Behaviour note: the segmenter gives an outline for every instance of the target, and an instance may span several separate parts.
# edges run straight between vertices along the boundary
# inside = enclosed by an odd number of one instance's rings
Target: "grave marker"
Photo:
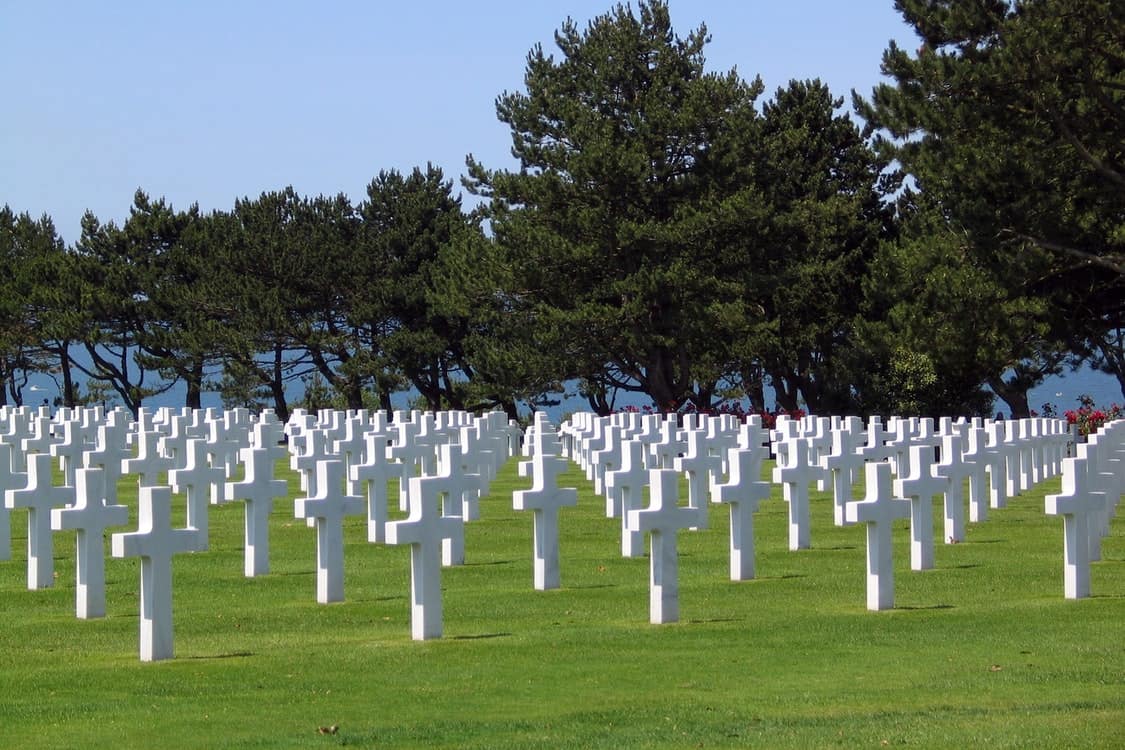
[[[343,489],[345,469],[344,461],[336,459],[321,459],[316,466],[316,495],[297,498],[294,503],[294,514],[296,518],[312,521],[317,533],[317,601],[321,604],[344,600],[343,557],[343,521],[345,516],[364,512],[363,498],[345,494]]]
[[[806,549],[810,547],[809,485],[816,480],[823,470],[809,463],[807,442],[800,438],[791,438],[781,443],[784,462],[774,467],[772,477],[774,482],[783,484],[783,495],[789,510],[789,550]]]
[[[225,469],[219,466],[210,466],[207,441],[199,438],[188,438],[180,450],[185,464],[183,468],[173,469],[168,472],[168,480],[174,492],[184,494],[186,505],[186,527],[197,531],[198,540],[196,551],[206,551],[209,546],[208,506],[215,493],[211,488],[223,485],[225,477]]]
[[[748,448],[728,447],[727,463],[729,468],[729,475],[726,482],[715,484],[711,489],[711,500],[715,503],[724,503],[729,506],[730,578],[735,581],[754,579],[755,573],[753,514],[757,511],[761,501],[769,498],[771,487],[769,482],[761,481],[761,466],[766,450],[760,446]]]
[[[549,447],[553,434],[541,429],[536,435],[536,448],[531,464],[533,485],[530,489],[513,492],[513,509],[518,510],[533,510],[533,531],[534,589],[539,590],[557,589],[560,585],[558,513],[561,507],[574,506],[577,502],[577,489],[558,487],[558,477],[566,468],[568,461],[551,453]]]
[[[394,478],[401,484],[403,480],[403,465],[390,461],[388,455],[388,436],[380,431],[365,433],[364,438],[366,446],[364,451],[365,459],[362,463],[352,464],[349,468],[349,479],[352,484],[347,493],[365,496],[367,505],[367,538],[369,542],[385,542],[385,527],[388,517],[388,507],[387,486],[390,479]]]
[[[649,505],[643,509],[630,511],[627,516],[630,529],[649,533],[650,547],[650,622],[654,624],[678,622],[678,565],[677,532],[682,529],[704,525],[700,518],[706,511],[678,505],[678,492],[679,472],[674,469],[650,469]]]
[[[891,467],[889,463],[878,462],[865,464],[865,500],[848,502],[846,509],[846,517],[849,523],[863,523],[867,525],[866,584],[868,610],[881,610],[894,608],[894,574],[892,554],[892,528],[894,520],[909,517],[911,502],[892,495]]]
[[[174,529],[171,525],[171,489],[165,485],[157,487],[141,485],[139,489],[139,518],[138,531],[113,534],[111,538],[111,553],[115,558],[141,557],[140,586],[140,661],[152,661],[173,658],[172,581],[171,559],[174,554],[194,550],[196,531],[189,529]]]
[[[441,637],[443,628],[441,586],[441,554],[443,540],[463,532],[461,519],[442,516],[439,504],[442,480],[435,482],[429,477],[410,477],[408,481],[409,517],[403,520],[388,522],[386,528],[387,544],[409,544],[411,548],[411,605],[412,639],[425,640]]]
[[[8,510],[23,508],[28,508],[28,589],[34,590],[52,587],[54,581],[53,546],[51,524],[51,509],[64,506],[74,501],[74,487],[55,486],[52,481],[52,456],[48,453],[36,453],[27,457],[27,483],[23,489],[8,489],[5,493],[5,503]]]
[[[1090,578],[1089,529],[1090,517],[1101,503],[1088,492],[1087,481],[1088,463],[1086,459],[1069,457],[1062,460],[1062,491],[1057,494],[1047,495],[1045,499],[1045,512],[1049,515],[1062,515],[1064,523],[1064,595],[1067,600],[1090,597]]]
[[[910,499],[911,551],[911,569],[916,570],[926,570],[934,568],[934,554],[932,500],[933,496],[944,493],[949,483],[934,473],[934,449],[928,445],[914,445],[909,447],[909,473],[904,477],[897,478],[893,484],[896,496]]]
[[[269,573],[269,520],[274,498],[286,497],[288,493],[287,481],[273,478],[276,460],[284,456],[284,450],[278,446],[275,438],[279,437],[281,425],[275,422],[259,422],[253,429],[255,447],[242,448],[238,454],[245,467],[244,480],[225,483],[224,498],[229,501],[241,499],[245,501],[244,536],[245,557],[244,564],[244,574],[247,578]]]
[[[129,510],[125,505],[106,503],[105,472],[99,468],[84,468],[75,470],[75,503],[68,507],[51,509],[51,526],[54,531],[76,530],[76,617],[82,619],[97,618],[105,616],[105,532],[106,528],[126,525],[129,520]]]

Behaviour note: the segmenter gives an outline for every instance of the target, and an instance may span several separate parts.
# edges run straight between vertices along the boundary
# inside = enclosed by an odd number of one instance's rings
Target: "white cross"
[[[291,444],[290,468],[298,473],[300,477],[300,488],[309,496],[317,495],[319,489],[316,485],[317,476],[316,472],[319,461],[330,457],[330,448],[326,431],[319,428],[314,428],[306,431]]]
[[[986,465],[990,480],[990,507],[996,509],[1005,508],[1007,495],[1007,460],[1008,450],[1004,442],[1004,424],[1000,422],[988,422],[986,428],[989,441],[980,453]]]
[[[8,510],[23,508],[28,508],[28,588],[32,590],[52,587],[54,578],[53,549],[50,512],[53,508],[65,506],[74,500],[74,487],[55,486],[52,482],[52,456],[48,453],[36,453],[27,457],[27,485],[21,489],[8,489],[5,493],[5,503]]]
[[[105,528],[126,525],[129,520],[129,510],[125,505],[106,503],[105,472],[99,468],[84,468],[75,470],[75,504],[65,508],[52,508],[51,513],[51,526],[54,531],[76,530],[76,616],[81,619],[96,618],[105,616]]]
[[[321,459],[316,466],[316,479],[317,495],[297,498],[294,503],[294,514],[296,518],[312,520],[317,532],[317,600],[320,604],[344,600],[343,559],[343,520],[345,516],[364,513],[364,498],[344,494],[343,486],[345,469],[343,461],[335,459]]]
[[[533,510],[534,589],[539,590],[557,589],[560,585],[558,512],[561,507],[577,505],[577,490],[573,488],[558,488],[558,476],[566,469],[567,460],[549,453],[546,446],[552,434],[541,430],[537,435],[537,449],[532,459],[532,472],[533,484],[531,489],[513,492],[513,509],[518,510]]]
[[[245,475],[242,481],[225,483],[224,498],[228,500],[245,499],[244,544],[245,549],[244,576],[251,577],[266,574],[269,570],[269,520],[274,498],[286,497],[288,493],[287,481],[273,478],[276,460],[279,456],[276,444],[271,446],[265,436],[274,434],[276,428],[264,423],[255,424],[256,445],[267,447],[244,448],[239,451],[240,459],[245,464]]]
[[[393,477],[401,484],[403,480],[403,464],[391,462],[387,456],[388,442],[387,434],[379,431],[365,433],[364,438],[366,445],[364,452],[365,458],[364,462],[351,464],[349,468],[349,494],[362,495],[366,497],[367,509],[367,538],[369,542],[385,542],[385,526],[388,517],[387,498],[387,483]]]
[[[0,561],[11,560],[11,523],[9,510],[5,500],[7,492],[24,488],[27,482],[27,472],[15,471],[13,464],[13,453],[12,446],[5,442],[0,442]]]
[[[823,471],[820,467],[811,465],[808,460],[807,445],[803,439],[793,438],[781,442],[785,462],[774,467],[772,475],[773,482],[783,484],[783,496],[788,504],[789,514],[789,550],[806,549],[810,547],[810,529],[809,486]]]
[[[703,525],[700,516],[707,511],[678,505],[679,472],[674,469],[650,469],[649,506],[643,509],[630,511],[627,516],[630,529],[649,533],[650,545],[650,622],[658,624],[678,621],[678,565],[677,532],[682,529]]]
[[[706,506],[710,487],[713,482],[713,476],[719,473],[722,460],[719,456],[710,456],[705,432],[701,430],[689,430],[687,434],[687,450],[684,455],[675,459],[673,465],[676,470],[684,473],[687,478],[688,489],[687,506],[700,512],[701,528],[706,528],[707,522]]]
[[[186,494],[186,527],[197,531],[198,543],[196,551],[207,551],[209,544],[208,507],[211,497],[216,494],[211,488],[223,485],[226,470],[220,466],[210,466],[207,440],[199,438],[188,438],[182,449],[183,468],[173,469],[168,472],[168,480],[174,492]]]
[[[409,516],[404,520],[388,522],[386,528],[387,544],[407,544],[411,545],[411,608],[412,636],[414,640],[440,638],[442,634],[441,555],[443,540],[463,532],[461,518],[442,516],[439,505],[441,479],[435,485],[430,477],[410,477],[408,482]]]
[[[754,579],[755,573],[753,516],[762,500],[768,499],[771,489],[770,482],[761,481],[761,465],[767,449],[760,446],[749,448],[732,447],[728,449],[729,476],[726,482],[714,484],[711,489],[711,502],[728,504],[730,517],[730,579],[737,581]]]
[[[879,462],[865,464],[865,499],[861,501],[850,501],[846,507],[846,518],[849,523],[863,523],[867,525],[866,586],[868,609],[873,611],[894,608],[894,573],[892,555],[892,526],[895,519],[904,518],[910,516],[910,502],[892,495],[891,468],[890,463]]]
[[[139,510],[138,531],[112,534],[111,551],[114,558],[141,557],[140,586],[140,658],[143,662],[173,658],[172,581],[171,559],[174,554],[194,550],[196,533],[190,529],[174,529],[171,525],[171,489],[166,486],[155,487],[141,485],[138,492]]]
[[[895,496],[911,499],[911,570],[927,570],[934,568],[934,554],[932,500],[934,495],[944,494],[949,481],[934,474],[934,448],[928,445],[914,445],[909,447],[909,474],[894,481]]]
[[[852,417],[839,429],[833,430],[831,434],[832,444],[830,452],[822,457],[822,467],[831,474],[834,506],[834,523],[838,526],[846,525],[845,511],[846,503],[850,501],[852,487],[856,475],[865,462],[863,457],[857,450],[859,419]]]
[[[137,445],[137,453],[135,457],[122,459],[121,466],[121,472],[125,474],[137,474],[139,486],[156,486],[158,482],[158,474],[170,467],[170,461],[162,455],[158,447],[163,435],[159,430],[143,430],[143,423],[137,423],[138,431],[134,433],[134,439]]]
[[[964,502],[963,497],[963,481],[970,473],[972,468],[962,460],[962,440],[959,434],[952,432],[941,437],[941,458],[934,470],[935,475],[946,481],[943,500],[944,531],[943,538],[947,544],[962,542],[965,537]]]
[[[79,423],[72,420],[66,420],[56,425],[57,433],[61,433],[60,439],[49,447],[51,455],[59,459],[64,478],[63,485],[74,486],[75,469],[82,464],[82,454],[88,447],[84,441],[84,434]]]
[[[1064,597],[1070,599],[1090,597],[1089,517],[1101,503],[1088,492],[1087,483],[1088,460],[1070,457],[1062,460],[1062,491],[1057,494],[1047,495],[1045,499],[1045,512],[1049,515],[1062,515],[1064,522]]]
[[[962,452],[962,461],[966,467],[969,484],[969,520],[975,523],[987,520],[990,497],[990,493],[987,483],[987,472],[988,462],[983,453],[987,439],[985,430],[978,425],[971,425],[966,432],[966,442]]]
[[[629,529],[627,519],[628,512],[643,508],[643,490],[646,486],[649,478],[648,471],[644,465],[645,444],[639,440],[635,439],[624,442],[620,469],[607,472],[605,481],[607,493],[606,498],[607,505],[606,514],[609,517],[619,516],[621,520],[621,545],[622,555],[626,557],[637,557],[644,554],[644,544],[643,533]],[[610,505],[614,507],[610,514]]]

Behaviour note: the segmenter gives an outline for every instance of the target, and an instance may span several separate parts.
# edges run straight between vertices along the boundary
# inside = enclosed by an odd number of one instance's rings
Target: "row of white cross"
[[[868,608],[877,610],[894,607],[891,524],[895,518],[910,518],[911,569],[924,571],[934,566],[933,497],[942,496],[945,543],[963,542],[965,531],[963,486],[968,479],[970,522],[985,521],[990,508],[1003,508],[1007,499],[1064,470],[1095,463],[1094,459],[1064,459],[1073,436],[1063,420],[1031,419],[1014,421],[894,419],[886,425],[874,417],[865,426],[859,418],[780,418],[773,432],[766,432],[757,416],[741,422],[730,416],[704,417],[689,414],[682,424],[661,415],[622,414],[604,418],[583,412],[561,426],[566,454],[581,465],[597,491],[606,495],[606,516],[622,518],[622,554],[642,555],[643,531],[651,532],[650,615],[653,622],[671,622],[678,616],[673,537],[678,529],[705,526],[707,498],[730,507],[730,578],[739,581],[754,577],[753,514],[770,493],[770,483],[760,480],[762,461],[771,454],[778,459],[771,480],[781,485],[788,508],[789,547],[794,550],[810,547],[809,487],[832,491],[835,525],[867,524]],[[1083,514],[1086,501],[1098,507],[1097,523],[1078,522],[1082,531],[1068,531],[1067,550],[1075,534],[1090,548],[1108,531],[1108,516],[1119,499],[1124,475],[1120,461],[1121,439],[1102,452],[1118,456],[1116,464],[1101,456],[1093,479],[1069,493],[1059,512]],[[1069,582],[1074,575],[1088,587],[1088,554],[1067,551],[1085,571],[1085,580],[1067,564],[1067,596],[1084,589]],[[675,495],[679,475],[687,477],[686,506],[680,506]],[[865,500],[852,501],[852,490],[863,471]],[[644,488],[650,492],[650,507],[640,510]],[[1078,448],[1082,455],[1098,444],[1095,438]]]
[[[1085,442],[1076,446],[1076,455],[1062,460],[1062,492],[1045,497],[1046,512],[1051,515],[1061,515],[1064,519],[1064,591],[1066,598],[1082,598],[1090,596],[1090,562],[1101,559],[1101,538],[1109,534],[1109,524],[1125,489],[1125,421],[1120,420],[1103,426]]]
[[[141,659],[150,660],[172,656],[170,559],[174,553],[207,549],[207,505],[245,500],[245,574],[251,578],[269,571],[268,520],[274,498],[287,496],[287,483],[272,476],[276,461],[288,455],[303,488],[293,511],[317,532],[317,601],[329,602],[343,599],[343,518],[367,511],[368,541],[411,545],[412,636],[417,639],[441,637],[440,566],[464,562],[464,522],[479,517],[478,501],[501,464],[519,445],[519,430],[498,413],[476,418],[461,412],[394,414],[358,412],[298,413],[284,426],[268,411],[253,419],[247,412],[143,412],[135,424],[123,411],[62,411],[53,419],[46,414],[0,408],[0,554],[10,558],[9,509],[28,507],[28,587],[43,588],[53,582],[52,530],[77,530],[77,613],[84,618],[104,615],[104,530],[127,523],[128,510],[116,502],[117,479],[124,473],[139,476],[139,529],[111,535],[112,555],[141,557]],[[901,420],[863,424],[857,418],[783,420],[768,434],[757,419],[617,415],[609,419],[577,414],[556,432],[541,413],[527,435],[520,474],[532,477],[532,488],[513,494],[513,507],[534,512],[534,585],[538,590],[559,587],[558,510],[576,503],[576,489],[557,487],[568,456],[580,464],[606,499],[606,514],[621,519],[621,553],[642,556],[644,533],[650,534],[651,621],[668,622],[678,618],[676,530],[705,527],[707,499],[730,506],[730,577],[736,581],[754,577],[753,514],[771,486],[761,479],[761,461],[772,452],[779,460],[772,476],[788,503],[790,548],[810,546],[808,492],[811,484],[832,488],[836,524],[868,524],[868,606],[874,610],[894,606],[889,524],[895,517],[911,517],[911,566],[918,571],[933,566],[932,497],[943,494],[946,542],[960,541],[964,534],[962,483],[968,478],[970,521],[981,521],[1007,498],[1064,469],[1064,491],[1046,509],[1067,515],[1067,595],[1088,595],[1088,550],[1095,550],[1121,491],[1121,438],[1079,445],[1079,458],[1063,460],[1071,436],[1057,419],[1008,422]],[[387,521],[387,485],[397,479],[404,520]],[[185,528],[171,527],[171,491],[186,496]],[[866,485],[865,501],[850,501],[862,466]],[[62,487],[51,482],[52,460],[57,460],[65,477]],[[688,481],[687,506],[678,503],[679,477]],[[155,484],[166,471],[167,487]],[[241,464],[244,479],[232,479]]]
[[[125,411],[62,410],[52,419],[44,410],[0,408],[0,559],[11,559],[10,510],[28,509],[28,588],[49,588],[54,582],[52,531],[76,530],[76,613],[80,619],[100,617],[105,613],[104,536],[107,529],[128,523],[129,509],[116,501],[117,480],[126,473],[138,476],[138,530],[111,534],[112,556],[141,558],[140,649],[142,661],[172,657],[171,559],[176,553],[205,551],[208,547],[208,505],[235,500],[245,500],[245,575],[252,578],[269,572],[269,519],[274,499],[289,495],[286,481],[274,478],[275,463],[289,454],[305,495],[295,501],[294,512],[317,531],[317,601],[329,602],[343,599],[342,518],[367,511],[369,541],[412,544],[413,631],[416,638],[441,636],[440,590],[429,550],[444,546],[445,565],[464,561],[462,521],[476,517],[477,501],[498,469],[519,445],[520,429],[497,412],[479,418],[460,411],[434,414],[396,412],[393,423],[382,413],[328,411],[315,416],[299,412],[283,426],[269,410],[252,419],[248,412],[142,411],[135,424]],[[411,510],[408,519],[387,523],[386,490],[390,478],[397,478],[403,490],[400,503]],[[185,527],[174,529],[171,518],[172,491],[186,497]],[[60,462],[65,484],[53,484],[53,462]],[[441,496],[444,509],[427,500]],[[241,464],[243,479],[233,479]],[[287,435],[289,451],[281,444]]]

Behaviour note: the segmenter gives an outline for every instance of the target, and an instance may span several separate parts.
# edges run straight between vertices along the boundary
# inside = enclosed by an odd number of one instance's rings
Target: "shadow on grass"
[[[505,632],[498,633],[489,633],[470,635],[461,635],[451,636],[449,640],[478,640],[499,638],[506,637],[511,637],[513,633]]]
[[[816,547],[815,549],[822,551],[840,551],[855,550],[859,548],[858,545],[837,545],[835,546],[830,546]]]
[[[983,565],[979,563],[966,563],[957,565],[944,566],[940,569],[970,569],[983,567]]]
[[[980,539],[978,540],[965,540],[957,543],[960,544],[967,544],[971,545],[984,544],[996,544],[1005,543],[1009,540],[1003,539]]]
[[[593,584],[571,585],[564,588],[578,590],[595,589],[614,588],[618,588],[619,584]]]
[[[492,561],[470,562],[463,563],[463,566],[467,567],[488,566],[517,564],[518,560],[496,560]]]
[[[728,617],[726,618],[711,618],[691,619],[686,622],[693,624],[723,623],[734,622],[740,622],[745,621],[745,618],[740,618]]]
[[[955,609],[954,605],[946,604],[938,604],[934,605],[912,605],[896,606],[894,610],[911,611],[943,610],[950,609]]]
[[[253,657],[255,653],[247,651],[238,651],[212,655],[206,655],[188,656],[183,658],[190,660],[216,660]]]
[[[272,571],[266,575],[289,576],[312,576],[316,574],[316,569],[311,570],[289,571]]]
[[[787,574],[768,576],[757,576],[752,580],[765,581],[804,578],[808,577],[807,574],[793,573],[789,573]]]

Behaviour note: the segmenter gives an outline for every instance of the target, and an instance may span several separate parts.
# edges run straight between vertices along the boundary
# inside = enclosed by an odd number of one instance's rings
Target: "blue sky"
[[[78,241],[80,217],[88,208],[103,221],[124,219],[137,187],[182,209],[197,201],[204,210],[229,209],[237,198],[291,185],[305,195],[346,193],[355,203],[379,169],[407,170],[433,162],[456,182],[470,151],[488,167],[511,167],[509,131],[495,118],[494,99],[504,90],[521,90],[526,54],[537,42],[552,51],[552,35],[568,15],[581,25],[612,8],[612,0],[432,2],[233,2],[85,2],[0,0],[0,65],[5,83],[0,105],[0,203],[33,215],[50,214],[67,243]],[[917,43],[888,0],[670,0],[673,25],[681,36],[705,22],[713,39],[705,52],[710,70],[736,69],[747,80],[761,74],[768,96],[791,79],[820,78],[849,103],[851,88],[866,95],[880,79],[880,56],[892,37],[910,49]]]

